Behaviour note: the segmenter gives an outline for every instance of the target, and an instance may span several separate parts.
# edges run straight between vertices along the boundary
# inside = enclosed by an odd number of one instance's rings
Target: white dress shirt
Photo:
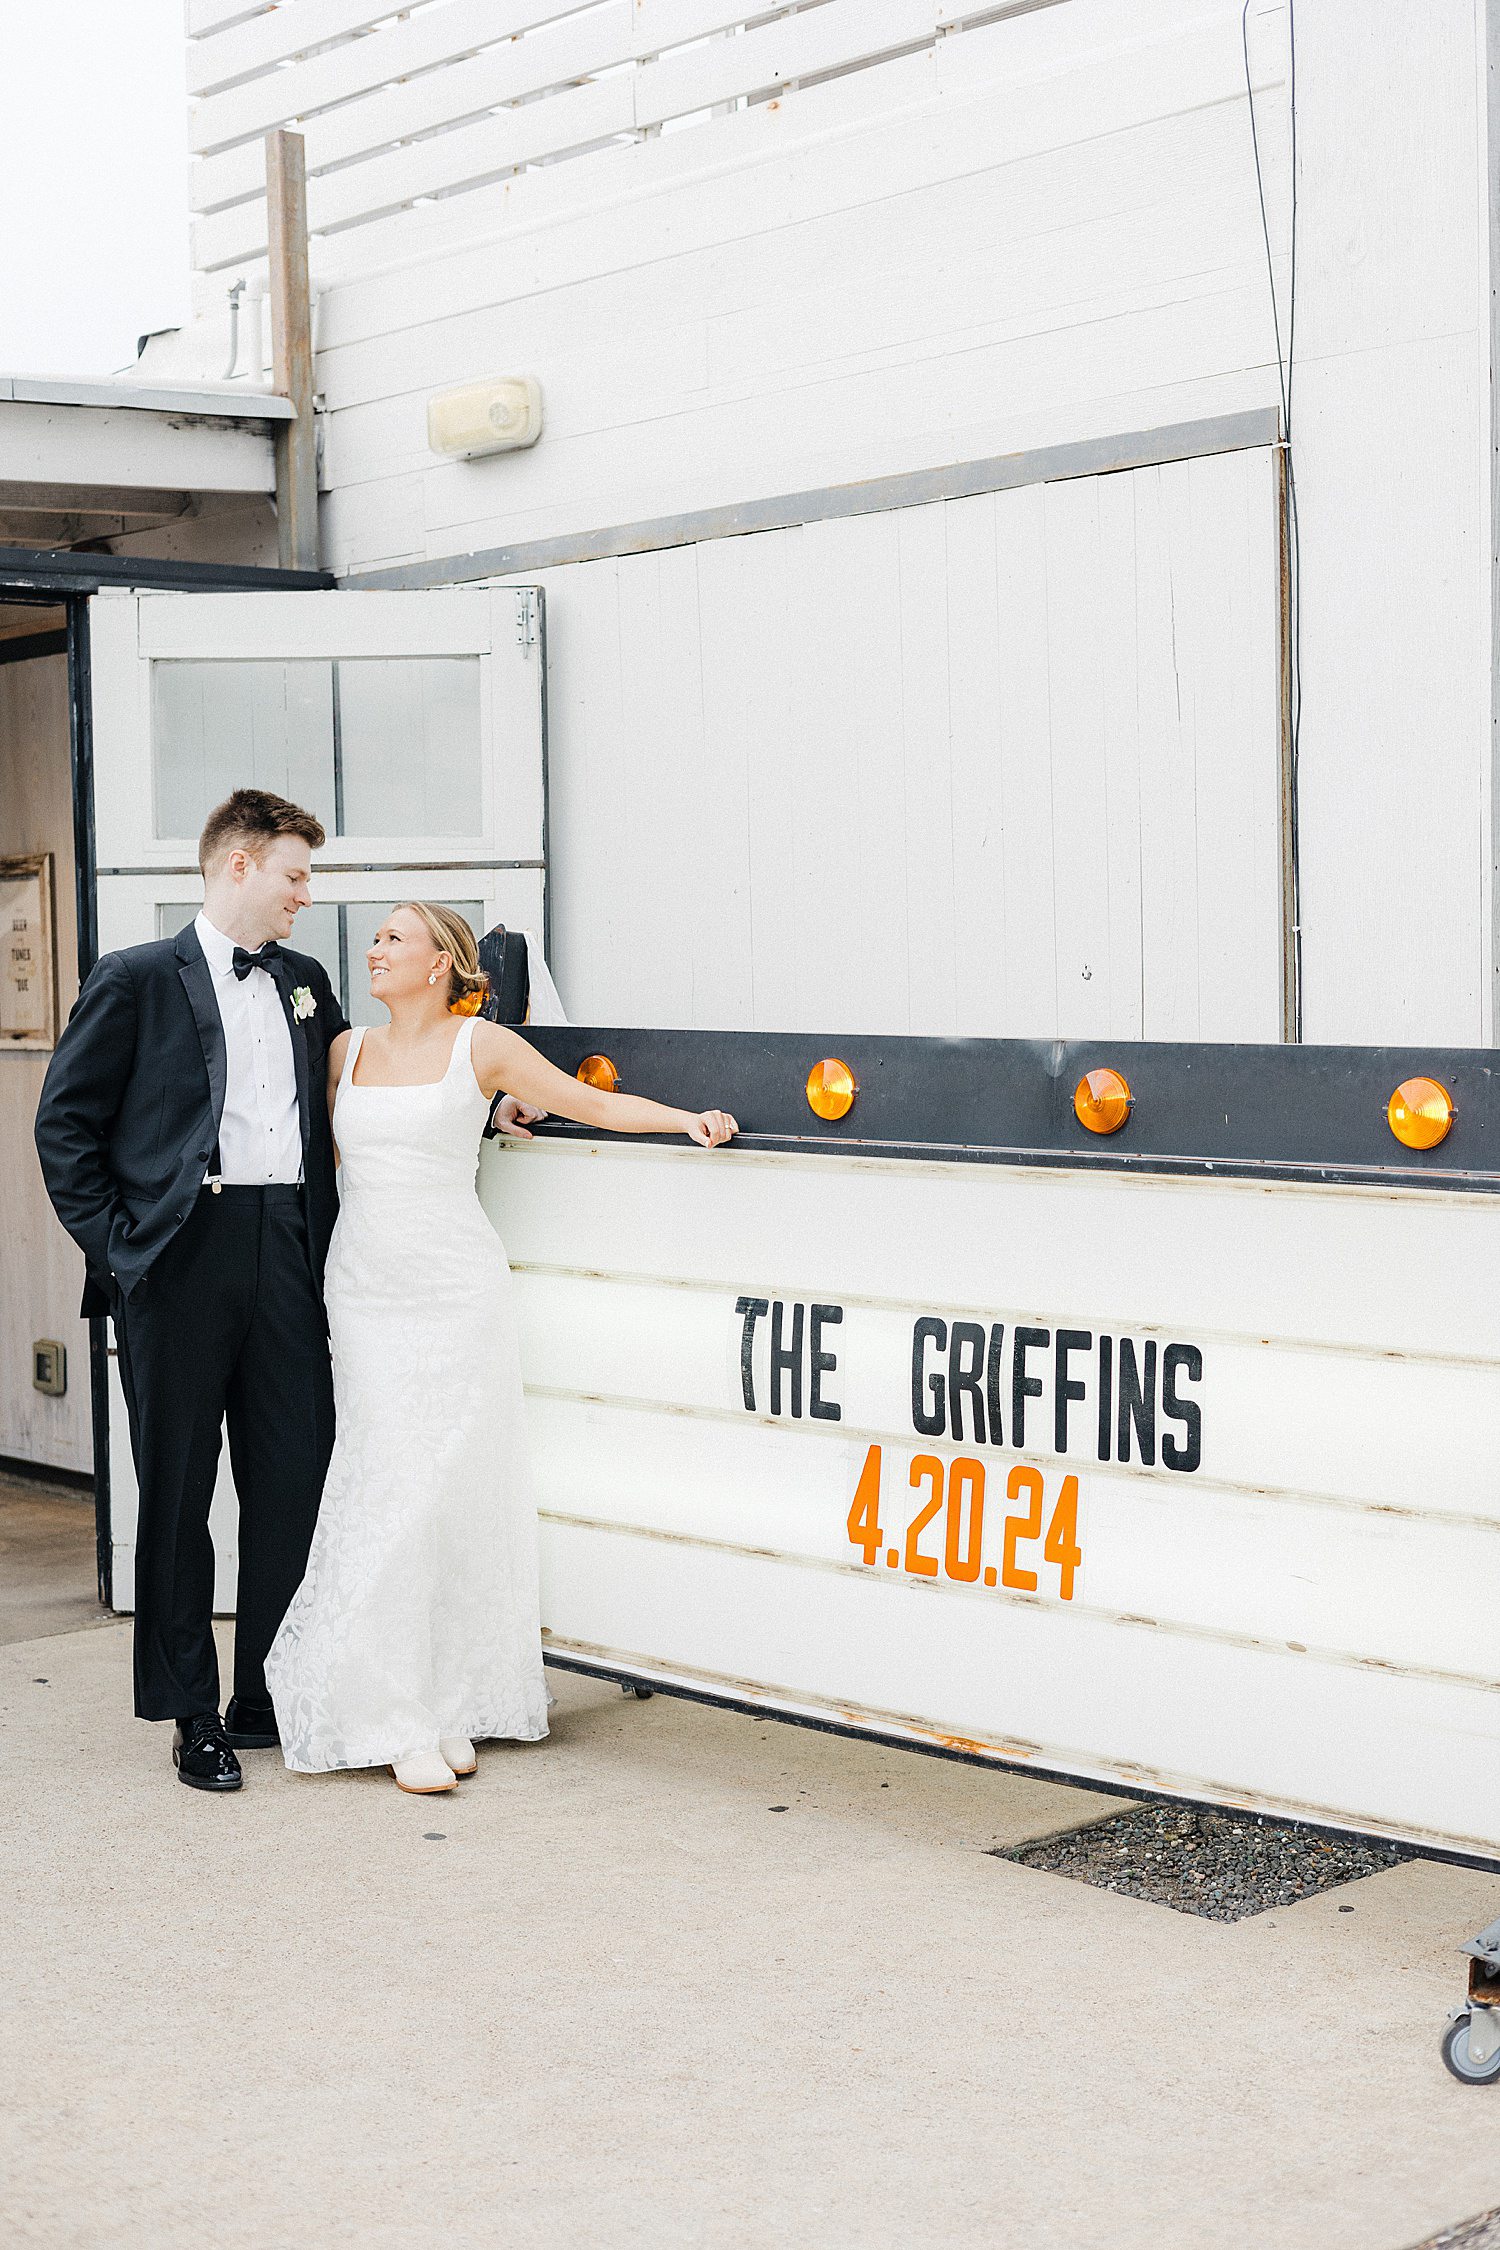
[[[258,967],[239,980],[232,969],[235,943],[199,912],[194,927],[208,964],[224,1032],[227,1064],[225,1103],[219,1130],[220,1174],[225,1185],[297,1184],[302,1178],[301,1134],[291,1032],[277,986],[269,971]]]

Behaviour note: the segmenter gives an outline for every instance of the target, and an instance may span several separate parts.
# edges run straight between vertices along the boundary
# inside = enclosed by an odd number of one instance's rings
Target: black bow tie
[[[233,972],[236,979],[242,981],[255,969],[264,969],[274,974],[275,969],[282,959],[281,949],[275,941],[269,941],[256,952],[250,952],[239,946],[234,947],[232,959]]]

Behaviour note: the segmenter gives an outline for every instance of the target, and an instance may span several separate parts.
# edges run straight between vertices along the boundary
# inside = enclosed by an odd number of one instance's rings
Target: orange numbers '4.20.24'
[[[1039,1562],[1056,1566],[1060,1599],[1071,1600],[1082,1555],[1078,1540],[1078,1478],[1065,1474],[1048,1517],[1044,1479],[1041,1470],[1020,1462],[1009,1471],[1004,1497],[1020,1509],[1005,1514],[999,1534],[999,1563],[985,1563],[986,1466],[978,1459],[960,1456],[947,1463],[933,1453],[911,1457],[908,1481],[914,1508],[902,1532],[893,1532],[890,1546],[881,1525],[882,1447],[869,1446],[847,1519],[848,1536],[867,1566],[883,1562],[912,1576],[934,1579],[941,1574],[956,1582],[1036,1593],[1040,1584]],[[1022,1561],[1020,1551],[1041,1541],[1041,1553]],[[932,1528],[941,1514],[941,1530]]]

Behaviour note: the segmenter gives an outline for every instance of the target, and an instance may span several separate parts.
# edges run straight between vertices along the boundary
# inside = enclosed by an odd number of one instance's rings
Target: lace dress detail
[[[513,1284],[503,1248],[476,1196],[476,1161],[489,1105],[473,1074],[471,1019],[461,1024],[444,1079],[417,1087],[356,1086],[353,1078],[363,1032],[352,1033],[337,1091],[333,1121],[341,1159],[340,1208],[326,1274],[338,1433],[305,1577],[282,1623],[265,1666],[288,1768],[309,1772],[384,1764],[453,1736],[534,1740],[546,1735],[547,1694],[541,1661],[535,1509],[530,1490]]]

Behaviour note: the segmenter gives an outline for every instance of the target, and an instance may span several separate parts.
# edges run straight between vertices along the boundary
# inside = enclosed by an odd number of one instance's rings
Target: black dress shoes
[[[230,1746],[217,1711],[183,1719],[178,1722],[173,1736],[173,1760],[180,1782],[197,1789],[216,1792],[238,1790],[243,1785],[239,1762]]]
[[[224,1733],[228,1744],[235,1750],[278,1747],[280,1739],[274,1707],[270,1701],[258,1702],[237,1695],[231,1697],[224,1717]]]

